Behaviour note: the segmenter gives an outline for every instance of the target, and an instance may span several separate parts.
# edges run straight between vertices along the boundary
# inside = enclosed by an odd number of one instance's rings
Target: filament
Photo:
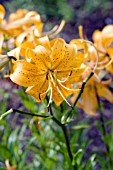
[[[71,104],[69,103],[61,92],[58,86],[56,86],[57,89],[61,96],[70,107],[72,108]]]
[[[80,91],[77,89],[72,89],[65,86],[57,79],[57,80],[62,87],[67,90],[72,91]]]

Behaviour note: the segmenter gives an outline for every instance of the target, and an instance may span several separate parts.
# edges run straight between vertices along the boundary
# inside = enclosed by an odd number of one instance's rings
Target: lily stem
[[[51,116],[53,116],[52,118],[62,129],[65,139],[65,141],[68,153],[69,157],[71,161],[72,164],[73,157],[70,146],[70,142],[68,138],[67,130],[64,124],[63,124],[58,120],[54,117],[51,105],[50,103],[49,108],[49,109]],[[76,166],[74,165],[75,166],[72,165],[74,169],[75,170],[77,170]]]
[[[98,107],[100,114],[100,119],[102,130],[102,132],[104,139],[107,135],[107,133],[105,124],[102,110],[101,103],[100,99],[97,92],[96,86],[95,85],[95,90],[98,103]],[[109,170],[112,170],[112,160],[110,154],[110,148],[108,143],[104,142],[105,144],[107,157],[108,159],[108,166]]]
[[[91,72],[87,78],[83,81],[81,89],[73,105],[73,107],[75,107],[77,103],[83,92],[86,84],[90,78],[94,75],[94,72]]]
[[[13,112],[15,112],[25,115],[33,116],[45,118],[49,118],[51,116],[41,115],[34,113],[29,112],[21,111],[17,109],[13,109]]]

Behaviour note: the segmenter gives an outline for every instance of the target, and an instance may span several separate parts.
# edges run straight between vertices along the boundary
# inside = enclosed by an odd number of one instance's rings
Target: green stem
[[[39,117],[45,118],[49,118],[50,116],[41,115],[29,112],[22,111],[15,109],[13,109],[13,112],[15,112],[26,115]]]
[[[94,72],[91,72],[88,77],[84,80],[80,91],[73,105],[73,107],[75,107],[77,103],[83,92],[86,84],[90,78],[94,75]]]
[[[0,116],[0,120],[1,120],[13,112],[13,109],[11,109],[9,110]]]
[[[95,85],[95,90],[98,103],[98,107],[100,114],[100,119],[102,130],[103,137],[106,138],[107,134],[106,127],[104,121],[103,113],[102,110],[101,103],[100,99],[98,95],[96,86]],[[105,144],[107,156],[108,162],[108,166],[109,170],[112,170],[112,160],[110,154],[110,149],[109,145],[105,142],[104,141]]]
[[[70,143],[68,137],[66,128],[64,124],[61,124],[61,122],[57,120],[54,116],[52,110],[51,105],[51,103],[49,107],[50,113],[52,117],[51,118],[62,128],[64,135],[67,148],[69,157],[70,157],[71,163],[73,159],[72,151],[71,153]],[[41,115],[40,115],[33,113],[21,111],[16,109],[12,109],[12,112],[16,112],[22,114],[29,115],[30,116],[43,117],[46,118],[51,116],[45,116]],[[76,169],[74,168],[74,170],[78,170]]]
[[[71,161],[72,164],[73,157],[70,146],[70,142],[68,138],[67,130],[64,124],[63,124],[58,120],[54,117],[52,110],[51,103],[49,106],[50,113],[52,117],[53,115],[52,119],[61,127],[64,134],[65,140],[66,145],[69,157]],[[77,169],[75,165],[73,166],[74,170],[78,170]],[[47,100],[48,100],[48,99],[47,98]]]
[[[69,157],[70,157],[71,163],[73,159],[73,157],[71,150],[70,145],[70,144],[67,133],[67,129],[66,129],[65,125],[62,124],[62,128],[65,138],[67,148]]]

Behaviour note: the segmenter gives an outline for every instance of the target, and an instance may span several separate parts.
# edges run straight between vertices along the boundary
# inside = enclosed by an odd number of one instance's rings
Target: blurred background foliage
[[[5,2],[4,4],[7,9],[10,13],[13,12],[19,8],[22,8],[32,10],[37,10],[42,16],[43,17],[49,19],[64,19],[67,21],[71,21],[75,18],[73,17],[83,17],[88,14],[97,11],[95,10],[100,10],[100,12],[105,13],[106,13],[108,9],[110,9],[112,2],[111,0],[91,0],[93,1],[87,0],[82,0],[78,1],[74,0],[55,0],[57,1],[51,0],[19,0],[17,1],[13,0],[8,1],[10,2]]]
[[[15,11],[19,8],[23,8],[31,10],[35,10],[39,12],[41,15],[42,19],[45,24],[45,22],[47,23],[45,29],[49,30],[51,28],[56,24],[59,23],[62,19],[66,20],[67,23],[63,31],[60,35],[60,37],[63,37],[67,41],[69,42],[72,38],[77,37],[78,37],[78,27],[79,25],[83,25],[85,34],[87,35],[90,40],[92,35],[92,34],[95,29],[101,29],[107,24],[112,24],[113,22],[112,14],[113,8],[113,4],[112,0],[91,0],[93,1],[87,0],[78,0],[80,1],[72,0],[42,0],[17,0],[19,1],[11,0],[7,0],[3,1],[3,0],[0,2],[3,3],[6,8],[8,13],[11,13]]]

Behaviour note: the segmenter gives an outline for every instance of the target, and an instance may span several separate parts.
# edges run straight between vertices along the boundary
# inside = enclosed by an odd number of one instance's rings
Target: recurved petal
[[[12,56],[16,58],[18,60],[19,60],[20,52],[21,48],[19,47],[16,48],[12,50],[7,53],[9,55],[7,56]]]
[[[37,46],[40,45],[44,46],[47,50],[51,50],[50,42],[48,36],[43,36],[45,37],[38,38],[34,41],[36,41]]]
[[[77,78],[81,76],[84,72],[86,69],[86,67],[82,67],[84,68],[75,68],[71,70],[67,70],[59,71],[57,73],[57,78],[61,80],[62,80],[66,78],[67,78],[67,82],[71,82],[70,83],[74,82],[75,84],[76,80],[75,82],[76,78]]]
[[[96,115],[96,111],[98,107],[97,100],[94,88],[92,87],[94,86],[87,85],[89,86],[85,87],[82,97],[82,103],[83,101],[82,105],[83,103],[83,109],[86,113],[91,114],[91,115],[95,113]]]
[[[18,37],[17,35],[16,42],[16,46],[20,46],[22,44],[26,37],[28,33],[29,32],[25,32],[21,33]]]
[[[52,68],[53,69],[57,68],[64,57],[65,42],[64,40],[60,39],[56,39],[56,41],[54,43],[52,50],[52,54],[51,58]]]
[[[13,70],[15,71],[10,75],[10,79],[15,83],[19,85],[29,87],[29,86],[33,86],[37,84],[44,78],[45,78],[43,73],[39,71],[38,67],[37,67],[33,64],[27,62],[23,60],[19,60],[15,62],[14,65]]]
[[[108,52],[109,56],[113,59],[113,46],[108,48]]]
[[[0,35],[0,55],[2,53],[2,49],[4,38],[3,34],[1,32]]]
[[[44,80],[43,78],[41,79],[40,80],[35,86],[29,87],[27,88],[26,92],[31,95],[35,98],[36,98],[37,102],[41,102],[45,97],[47,93],[49,86],[49,82],[46,78],[46,76]]]
[[[106,38],[104,39],[108,38],[113,37],[113,25],[112,24],[108,24],[110,25],[105,26],[102,31],[102,37],[103,39]]]
[[[113,94],[112,93],[108,88],[101,84],[96,84],[97,92],[99,96],[104,98],[110,102],[113,103]]]
[[[30,49],[28,49],[26,53],[26,57],[31,63],[35,63],[39,68],[41,70],[47,70],[45,69],[50,68],[51,63],[50,62],[50,57],[48,51],[45,49],[46,48],[40,45],[38,45],[34,50]]]
[[[73,84],[78,82],[81,81],[82,83],[83,79],[83,77],[82,77],[84,73],[85,75],[85,69],[86,71],[87,67],[82,67],[84,68],[77,68],[73,69],[67,81],[69,84]]]
[[[72,44],[66,44],[65,42],[65,46],[63,50],[63,57],[61,61],[57,67],[57,70],[63,70],[67,69],[67,70],[74,67],[74,65],[76,58],[76,53],[77,49],[76,51],[76,46]]]
[[[65,99],[74,92],[72,91],[74,90],[68,90],[66,89],[59,84],[57,84],[59,85],[55,87],[53,84],[52,89],[52,97],[55,103],[55,104],[59,106],[63,101]],[[68,88],[70,87],[68,84],[68,87],[66,83],[62,83],[64,84],[62,85]]]
[[[27,61],[27,51],[28,49],[32,49],[35,48],[34,44],[31,42],[27,41],[23,43],[22,44],[20,47],[20,56],[23,56]],[[18,48],[19,48],[19,47],[18,46]]]
[[[108,66],[106,69],[107,71],[113,74],[113,62],[109,65]]]
[[[92,36],[93,41],[96,43],[101,40],[102,36],[101,31],[97,30],[95,30]]]
[[[0,23],[1,23],[5,15],[5,11],[4,7],[0,4]]]

